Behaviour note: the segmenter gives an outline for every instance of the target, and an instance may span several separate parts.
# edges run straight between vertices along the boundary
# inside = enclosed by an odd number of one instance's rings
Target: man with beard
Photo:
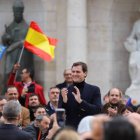
[[[24,129],[23,130],[27,132],[32,136],[33,140],[45,140],[45,138],[48,133],[50,122],[50,118],[48,116],[44,115],[38,115],[38,117],[37,115],[34,121],[34,122],[29,125]]]
[[[105,113],[112,117],[117,115],[120,114],[121,114],[121,110],[125,105],[121,103],[122,95],[121,89],[120,91],[118,88],[111,88],[113,89],[109,90],[108,95],[109,99],[109,103],[106,103],[103,107],[103,111],[102,109],[103,113]]]
[[[30,93],[29,99],[29,103],[28,108],[30,112],[30,120],[33,121],[34,121],[35,117],[34,114],[36,110],[40,105],[39,98],[37,94],[33,93],[31,95]]]
[[[59,88],[55,87],[51,87],[49,93],[49,100],[50,100],[46,106],[46,111],[49,115],[53,115],[51,114],[55,113],[55,109],[58,108],[58,104],[60,91]]]

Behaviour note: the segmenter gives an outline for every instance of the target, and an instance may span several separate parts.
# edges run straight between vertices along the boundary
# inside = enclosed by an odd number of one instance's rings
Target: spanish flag
[[[53,58],[54,60],[54,51],[57,41],[57,39],[47,37],[42,31],[37,24],[33,21],[32,21],[28,30],[27,35],[24,42],[24,47],[41,58],[44,60],[48,61],[48,62],[52,60]]]

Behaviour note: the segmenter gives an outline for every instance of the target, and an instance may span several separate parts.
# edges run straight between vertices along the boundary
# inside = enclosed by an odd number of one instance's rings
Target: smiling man
[[[23,127],[27,126],[30,122],[30,117],[29,110],[26,108],[22,106],[21,107],[21,118],[19,122],[19,124],[22,128]],[[17,88],[14,86],[9,86],[7,89],[6,95],[5,95],[8,101],[14,100],[18,102],[19,102],[18,99],[19,94]]]
[[[125,105],[121,103],[122,95],[122,91],[120,89],[116,88],[111,88],[113,89],[110,89],[108,93],[109,103],[106,103],[103,107],[103,113],[105,113],[112,117],[117,115],[121,113],[121,110]]]
[[[93,85],[87,84],[85,81],[86,76],[87,78],[87,71],[88,73],[87,65],[83,62],[77,62],[73,64],[71,70],[72,68],[72,78],[74,83],[68,88],[64,88],[61,90],[61,94],[59,103],[59,107],[61,107],[65,108],[66,112],[66,125],[70,125],[76,128],[77,128],[78,125],[81,119],[86,116],[91,115],[97,114],[101,112],[101,98],[100,91],[99,87]]]

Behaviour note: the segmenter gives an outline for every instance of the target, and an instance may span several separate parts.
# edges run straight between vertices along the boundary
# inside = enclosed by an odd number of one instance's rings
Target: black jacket
[[[46,111],[49,116],[53,114],[54,112],[55,114],[55,110],[51,108],[50,104],[50,100],[47,105],[45,107]]]
[[[0,126],[0,140],[33,140],[31,136],[26,132],[25,132],[22,130],[21,130],[16,126],[12,124],[3,124],[1,125]]]
[[[68,88],[68,102],[66,103],[63,102],[62,97],[61,95],[60,97],[59,104],[59,108],[65,108],[66,112],[66,125],[69,125],[75,127],[76,129],[81,119],[85,117],[85,116],[92,115],[96,114],[101,113],[101,96],[99,87],[92,85],[85,83],[87,82],[83,82],[78,85],[76,85],[79,89],[80,91],[82,101],[83,100],[80,105],[75,99],[72,93],[74,90],[74,89],[75,84],[73,85]]]

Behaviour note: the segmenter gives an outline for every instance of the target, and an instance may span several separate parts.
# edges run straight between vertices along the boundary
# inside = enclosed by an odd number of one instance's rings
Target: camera
[[[65,109],[63,108],[58,108],[55,110],[56,114],[57,122],[60,127],[64,127],[65,125],[65,120],[66,116],[65,113]]]

